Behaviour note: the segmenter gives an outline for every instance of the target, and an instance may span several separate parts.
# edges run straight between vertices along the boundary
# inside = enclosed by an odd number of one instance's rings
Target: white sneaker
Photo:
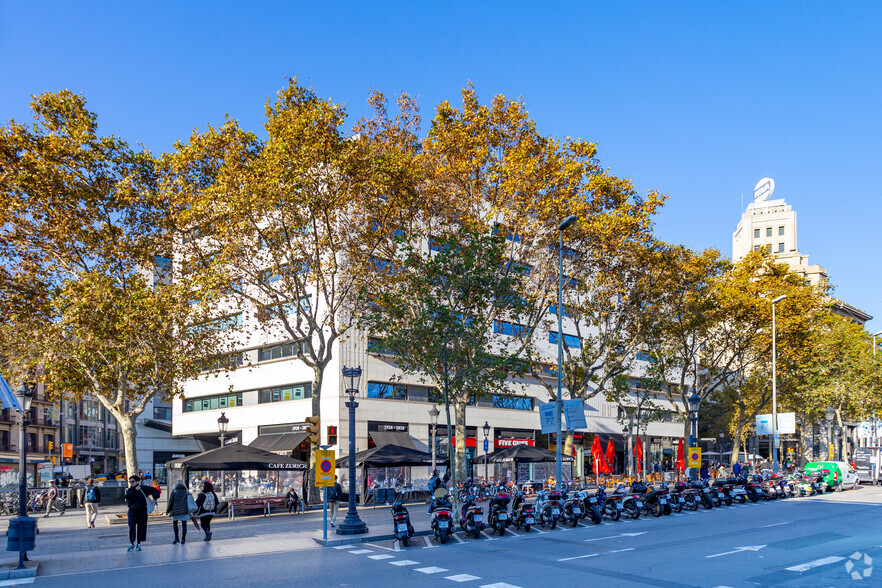
[[[332,521],[331,524],[332,527],[336,527],[336,523]]]

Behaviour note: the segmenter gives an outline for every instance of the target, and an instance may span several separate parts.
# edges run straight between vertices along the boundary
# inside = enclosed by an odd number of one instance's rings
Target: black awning
[[[238,443],[234,443],[198,454],[170,461],[166,464],[170,468],[175,469],[184,468],[190,470],[309,470],[309,465],[305,462],[283,455],[278,455],[259,448],[244,446]]]
[[[302,432],[296,432],[292,433],[270,434],[261,434],[247,446],[274,452],[282,451],[289,452],[298,448],[304,440],[308,437],[308,433]]]
[[[387,445],[393,445],[410,448],[411,449],[416,449],[411,437],[408,432],[392,431],[377,431],[368,433],[378,448]]]
[[[507,462],[524,463],[556,462],[556,452],[528,445],[518,445],[498,450],[486,455],[489,463],[503,463]],[[562,456],[562,462],[569,463],[573,461],[573,457],[564,454]],[[472,461],[475,463],[479,463],[483,460],[483,456],[476,456]]]
[[[355,454],[356,464],[364,464],[371,467],[418,466],[422,465],[431,466],[432,462],[432,454],[405,447],[394,445],[384,445]],[[348,467],[350,457],[346,456],[336,459],[336,468]],[[438,457],[435,464],[441,465],[448,464],[448,460]]]

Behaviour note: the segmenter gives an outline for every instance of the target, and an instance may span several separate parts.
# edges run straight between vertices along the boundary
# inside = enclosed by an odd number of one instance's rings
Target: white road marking
[[[557,528],[562,531],[569,531],[573,529],[565,527],[563,525],[559,525]]]
[[[425,539],[426,547],[424,548],[433,548],[437,546],[433,545],[432,544],[432,543],[428,536],[423,536],[424,541]]]
[[[423,568],[415,568],[416,571],[426,574],[432,574],[449,571],[449,570],[442,568],[434,566],[430,566]]]
[[[339,546],[334,546],[333,549],[340,550],[352,549],[356,547],[356,545],[341,545]]]
[[[572,557],[559,559],[556,561],[566,561],[585,558],[594,557],[600,555],[596,553],[593,554],[590,554]]]
[[[748,551],[759,551],[767,545],[756,545],[754,546],[749,546],[737,547],[731,551],[721,553],[705,556],[707,558],[712,558]]]
[[[521,587],[502,582],[490,584],[480,586],[479,588],[521,588]]]
[[[839,562],[845,560],[845,557],[835,556],[827,557],[802,564],[786,568],[786,570],[796,572],[803,572],[813,568]]]
[[[509,529],[506,529],[506,532],[510,533],[515,536],[518,537],[522,536],[521,535]]]
[[[607,552],[605,553],[613,553],[626,552],[634,550],[636,548],[624,548],[626,549],[615,550]]]
[[[791,521],[787,521],[785,522],[784,522],[772,524],[762,526],[759,528],[768,528],[788,524],[793,522]]]
[[[359,550],[354,550],[349,552],[349,553],[357,555],[372,553],[374,553],[373,550],[369,549],[357,549]]]
[[[545,534],[548,532],[546,531],[542,530],[536,527],[536,528],[531,529],[534,530],[538,533],[541,534]]]
[[[457,540],[459,544],[462,544],[467,543],[457,535],[455,533],[450,535]]]
[[[394,561],[386,562],[393,565],[398,566],[418,565],[420,563],[419,562],[411,560],[398,560]]]
[[[26,578],[12,579],[0,581],[0,586],[15,586],[23,584],[31,584],[35,582],[35,577],[30,577]]]
[[[397,551],[400,549],[395,549],[388,547],[375,543],[368,543],[373,547],[383,549],[389,551]],[[398,542],[399,541],[395,540],[394,539],[393,543],[397,548]]]
[[[605,540],[610,539],[622,537],[634,537],[642,535],[649,532],[637,532],[635,533],[624,533],[619,535],[588,539],[584,540],[584,541],[588,542]]]
[[[482,578],[466,574],[459,574],[445,577],[444,578],[455,582],[464,582],[476,580],[480,580]]]
[[[482,531],[479,533],[488,539],[486,540],[488,540],[492,541],[497,540],[486,533],[487,532]]]
[[[378,560],[393,559],[394,557],[393,555],[385,554],[378,554],[374,555],[368,556],[369,559]]]

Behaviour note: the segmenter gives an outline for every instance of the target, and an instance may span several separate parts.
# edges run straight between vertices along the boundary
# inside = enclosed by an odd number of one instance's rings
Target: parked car
[[[859,484],[859,479],[856,471],[848,463],[841,461],[820,461],[807,463],[805,467],[806,474],[812,475],[821,469],[824,473],[824,480],[828,486],[834,488],[837,492],[846,489],[856,489]]]

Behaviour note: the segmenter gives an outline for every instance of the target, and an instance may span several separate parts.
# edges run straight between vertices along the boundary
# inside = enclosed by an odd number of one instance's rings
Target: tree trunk
[[[458,401],[455,405],[455,423],[456,429],[455,436],[456,440],[455,449],[455,456],[456,460],[455,473],[457,480],[463,481],[468,478],[468,463],[466,459],[466,404]]]
[[[136,415],[129,413],[124,413],[120,414],[114,414],[120,428],[125,458],[125,466],[127,477],[139,474],[139,468],[137,459],[136,442],[136,432],[135,421]]]
[[[564,432],[566,435],[564,444],[562,450],[562,456],[572,456],[573,451],[574,435],[574,431],[568,430]],[[571,473],[571,478],[573,477],[573,473]]]
[[[730,466],[734,466],[738,461],[740,453],[740,447],[742,442],[742,438],[744,426],[739,420],[736,425],[735,438],[736,442],[734,444],[730,460]]]

